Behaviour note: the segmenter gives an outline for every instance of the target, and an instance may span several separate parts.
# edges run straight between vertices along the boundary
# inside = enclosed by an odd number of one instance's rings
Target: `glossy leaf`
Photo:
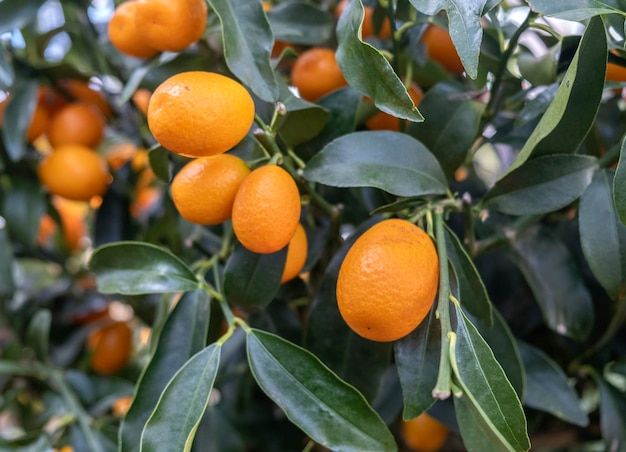
[[[561,368],[541,350],[529,344],[519,341],[518,348],[522,357],[526,374],[526,390],[524,396],[524,405],[536,409],[550,413],[562,420],[581,426],[586,426],[589,422],[587,414],[582,410],[578,396],[570,384],[567,377]]]
[[[4,301],[12,296],[15,290],[15,282],[13,276],[14,259],[12,243],[10,239],[4,218],[0,217],[0,312],[4,313]]]
[[[296,44],[307,45],[320,45],[332,38],[335,26],[334,18],[327,12],[320,9],[317,5],[300,1],[292,1],[277,4],[270,9],[267,14],[275,39]]]
[[[8,155],[11,160],[18,161],[23,157],[26,150],[26,134],[37,103],[37,92],[39,85],[36,80],[32,79],[19,82],[13,87],[11,98],[5,110],[2,131],[2,139]],[[5,2],[0,2],[1,9]],[[0,9],[0,18],[2,13]]]
[[[626,149],[626,135],[622,142],[620,153],[620,155],[613,182],[613,191],[614,201],[619,218],[622,224],[626,226]]]
[[[360,131],[340,137],[331,142],[318,154],[310,160],[304,171],[304,177],[311,181],[337,187],[375,187],[399,196],[419,196],[445,193],[447,186],[445,177],[435,157],[418,141],[406,134],[388,131]]]
[[[478,62],[483,33],[480,20],[486,4],[487,0],[410,0],[411,4],[420,11],[428,15],[433,16],[442,10],[446,11],[448,18],[448,26],[450,35],[467,73],[473,79],[477,77],[478,71]]]
[[[96,273],[98,290],[103,293],[139,294],[175,292],[193,290],[200,287],[200,283],[192,271],[177,257],[169,251],[154,245],[143,242],[118,242],[97,248],[90,259],[89,266]]]
[[[261,1],[208,0],[210,7],[218,16],[222,26],[224,53],[228,67],[236,77],[259,97],[268,102],[275,102],[279,96],[278,84],[273,70],[270,63],[270,55],[273,42],[272,32],[267,17],[264,12]]]
[[[267,306],[273,299],[280,289],[282,273],[285,265],[287,247],[275,253],[269,254],[261,254],[253,253],[242,246],[238,246],[230,256],[226,265],[224,276],[224,292],[229,302],[244,308],[261,308]]]
[[[279,133],[280,137],[287,146],[294,147],[309,140],[319,134],[327,123],[329,116],[329,112],[319,105],[294,96],[289,90],[286,84],[281,82],[280,85],[280,98],[286,108],[287,114],[280,124]]]
[[[0,3],[0,34],[24,27],[36,19],[38,10],[45,0],[5,0]]]
[[[578,220],[582,250],[591,270],[595,277],[612,299],[616,301],[626,293],[626,227],[620,221],[614,206],[611,180],[612,172],[598,170],[595,174],[591,183],[581,198],[579,206]]]
[[[336,53],[336,57],[340,68],[349,84],[362,94],[374,100],[375,106],[381,110],[402,119],[413,121],[423,121],[423,117],[415,106],[406,89],[388,61],[376,48],[360,39],[360,29],[364,14],[362,0],[349,0],[340,17],[337,26],[338,47]]]
[[[617,13],[623,15],[625,14],[619,9],[607,2],[599,0],[561,0],[557,1],[549,0],[530,0],[528,2],[533,10],[541,14],[552,17],[566,20],[581,21],[597,15]]]
[[[416,417],[432,406],[435,400],[431,394],[436,384],[438,375],[438,367],[441,354],[441,325],[435,314],[436,309],[432,308],[428,316],[413,332],[394,343],[395,361],[402,389],[404,403],[403,414],[403,419],[408,420]]]
[[[363,396],[326,367],[319,359],[306,350],[286,341],[278,336],[254,329],[248,333],[247,344],[248,359],[253,376],[259,385],[270,398],[281,407],[289,419],[315,441],[325,447],[338,451],[367,450],[397,450],[394,438],[378,415],[369,405]]]
[[[520,127],[534,120],[544,114],[556,95],[560,85],[555,82],[547,87],[531,99],[528,100],[518,114],[514,122],[515,127]]]
[[[156,406],[161,393],[172,377],[185,363],[193,355],[204,348],[207,336],[210,312],[208,294],[203,290],[198,290],[185,293],[169,315],[160,334],[155,351],[139,380],[136,387],[133,402],[120,428],[120,447],[119,452],[135,452],[139,449],[142,431],[151,414]]]
[[[12,236],[20,243],[27,248],[32,250],[36,248],[37,244],[40,220],[46,211],[46,199],[41,187],[37,184],[36,180],[22,176],[12,177],[12,184],[11,189],[4,192],[0,201],[2,214],[7,222],[8,228]]]
[[[43,362],[47,362],[49,359],[49,350],[50,330],[52,319],[51,311],[44,309],[38,309],[30,320],[26,333],[27,344],[33,349],[38,359]]]
[[[190,451],[196,430],[208,405],[210,396],[218,371],[221,353],[221,344],[214,343],[192,357],[175,374],[165,388],[159,399],[157,405],[145,426],[142,434],[141,447],[141,452],[172,451]],[[172,425],[176,425],[175,431],[172,430]]]
[[[464,446],[468,452],[473,452],[511,450],[493,430],[492,426],[485,420],[481,412],[472,399],[463,394],[459,397],[453,397],[455,415]]]
[[[594,314],[592,298],[587,289],[568,249],[558,238],[538,226],[527,229],[513,244],[513,257],[529,285],[542,311],[544,319],[548,327],[560,334],[579,340],[584,340],[590,333],[594,320]]]
[[[463,392],[463,397],[468,397],[480,415],[481,419],[489,426],[489,430],[496,436],[508,450],[525,451],[531,448],[526,428],[526,421],[520,400],[490,348],[475,327],[460,309],[455,309],[457,322],[456,345],[451,348],[451,356],[453,371]]]
[[[427,91],[419,106],[421,112],[428,119],[424,123],[412,123],[407,127],[407,132],[419,140],[436,156],[445,172],[450,177],[454,172],[464,161],[466,156],[478,134],[478,128],[485,104],[461,96],[465,89],[462,85],[444,82],[435,85]]]
[[[557,154],[532,159],[500,179],[487,193],[483,199],[486,206],[507,214],[516,215],[528,215],[548,213],[566,206],[578,198],[584,191],[590,182],[597,167],[597,160],[593,157],[578,155],[561,155]]]
[[[602,433],[602,437],[605,444],[606,450],[622,451],[626,446],[626,430],[624,427],[626,424],[626,394],[622,391],[620,391],[607,381],[600,377],[596,377],[596,381],[600,394],[600,425]]]
[[[550,154],[571,154],[575,152],[589,131],[596,117],[600,104],[605,78],[604,70],[597,70],[606,66],[607,50],[606,33],[601,19],[596,17],[590,20],[582,39],[556,94],[554,99],[519,153],[516,159],[509,168],[509,172],[519,167],[530,158]]]

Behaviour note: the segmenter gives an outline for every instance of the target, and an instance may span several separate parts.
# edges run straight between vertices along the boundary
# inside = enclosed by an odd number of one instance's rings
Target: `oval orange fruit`
[[[108,34],[112,45],[120,52],[133,57],[140,58],[150,58],[157,54],[157,50],[149,46],[145,41],[143,36],[142,29],[138,27],[135,18],[138,2],[134,0],[130,0],[122,3],[116,7],[108,25]]]
[[[433,24],[429,26],[422,36],[429,58],[438,62],[448,71],[455,74],[462,74],[465,70],[452,40],[447,30]]]
[[[411,450],[422,452],[434,452],[440,450],[448,435],[448,428],[426,413],[422,414],[408,421],[402,422],[402,430],[405,443]]]
[[[285,265],[280,283],[284,283],[293,279],[300,274],[306,262],[308,250],[308,244],[306,232],[303,226],[299,223],[293,236],[289,243],[288,248]]]
[[[71,144],[93,147],[97,146],[103,137],[105,122],[104,118],[95,106],[81,102],[75,102],[67,105],[52,117],[48,129],[48,137],[50,144],[54,147]]]
[[[296,59],[291,72],[291,82],[298,90],[302,98],[310,101],[314,101],[331,92],[342,87],[347,86],[347,83],[336,60],[335,51],[328,48],[315,47],[305,51]]]

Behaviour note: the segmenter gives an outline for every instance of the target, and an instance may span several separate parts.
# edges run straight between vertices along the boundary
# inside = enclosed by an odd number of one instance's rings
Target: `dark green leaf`
[[[287,247],[275,253],[269,254],[261,254],[253,253],[242,246],[238,246],[230,256],[226,265],[224,276],[224,292],[229,302],[244,308],[261,308],[267,306],[273,299],[280,289],[282,273],[285,265]]]
[[[472,399],[464,394],[459,397],[454,396],[454,410],[464,446],[468,452],[477,452],[507,450],[511,450],[501,439],[493,430],[491,426],[484,418]]]
[[[614,201],[619,218],[622,224],[626,226],[626,149],[626,135],[622,142],[619,161],[616,170],[613,182],[613,191]]]
[[[120,428],[120,452],[135,452],[139,449],[142,431],[157,403],[162,392],[172,377],[192,355],[203,349],[206,343],[210,315],[209,298],[205,290],[198,290],[184,294],[169,315],[162,329],[155,352],[140,378],[137,384],[133,402]]]
[[[418,141],[406,134],[388,131],[361,131],[339,137],[327,145],[321,152],[311,159],[304,171],[304,177],[309,180],[336,187],[375,187],[399,196],[419,196],[445,193],[447,186],[446,179],[435,157]]]
[[[428,90],[419,106],[421,112],[428,119],[424,123],[411,123],[408,127],[407,132],[419,140],[436,156],[445,172],[450,177],[454,172],[464,161],[466,156],[478,134],[478,127],[485,105],[462,96],[465,88],[459,84],[444,82],[437,84]]]
[[[581,21],[597,15],[610,14],[614,13],[624,15],[620,9],[615,7],[608,2],[597,0],[561,0],[557,1],[549,0],[529,0],[529,3],[533,10],[544,15],[565,20],[577,21]]]
[[[14,256],[12,243],[9,237],[8,232],[4,218],[0,217],[0,312],[4,312],[4,301],[10,297],[15,292],[15,283],[13,277]]]
[[[554,99],[510,167],[509,172],[519,167],[531,157],[550,154],[570,154],[575,152],[589,131],[596,117],[600,103],[605,79],[604,70],[597,70],[606,66],[607,52],[606,32],[601,19],[595,16],[589,23],[573,59],[562,81]]]
[[[441,354],[441,325],[435,314],[436,309],[433,308],[428,316],[413,332],[394,343],[395,359],[398,374],[402,388],[404,402],[403,419],[408,420],[416,417],[429,408],[435,401],[432,395],[438,376],[438,367]]]
[[[0,201],[2,214],[6,220],[10,234],[21,244],[31,250],[37,247],[38,235],[40,220],[46,211],[46,200],[40,186],[34,179],[30,179],[23,176],[19,176],[12,179],[12,186],[10,190],[4,192]]]
[[[290,92],[286,84],[281,82],[280,85],[281,92],[280,97],[286,108],[287,114],[280,126],[279,131],[280,137],[287,146],[294,147],[316,136],[328,122],[329,112],[320,106],[297,97]]]
[[[349,0],[340,17],[337,27],[338,48],[336,54],[337,61],[346,79],[350,85],[362,94],[374,100],[375,106],[381,110],[402,119],[414,121],[423,121],[423,117],[415,106],[402,82],[395,73],[391,65],[383,55],[374,47],[362,41],[359,36],[359,31],[364,14],[363,6],[360,0]]]
[[[14,82],[15,78],[15,73],[9,57],[9,52],[4,51],[0,43],[0,89],[8,90]]]
[[[149,150],[148,154],[150,165],[156,176],[163,181],[168,182],[171,180],[172,174],[172,165],[170,165],[169,156],[172,154],[162,146],[158,145]]]
[[[89,266],[95,272],[99,291],[105,293],[138,294],[174,292],[193,290],[200,287],[200,282],[191,270],[177,257],[167,250],[154,245],[143,242],[119,242],[97,248],[90,259]]]
[[[537,95],[528,101],[520,111],[514,122],[515,127],[520,127],[543,115],[553,100],[559,88],[559,84],[555,83],[547,87]]]
[[[457,318],[456,345],[452,349],[453,356],[451,356],[453,370],[463,392],[463,397],[468,397],[484,422],[488,425],[490,430],[507,449],[518,451],[525,451],[531,448],[526,428],[526,421],[520,400],[490,348],[475,327],[460,309],[455,309]]]
[[[45,0],[3,0],[0,4],[0,34],[24,27],[36,19],[38,10]]]
[[[394,439],[384,423],[359,392],[339,378],[311,353],[272,334],[253,329],[248,333],[247,350],[250,367],[256,381],[268,396],[283,409],[288,418],[316,442],[333,450],[340,451],[367,450],[381,450],[392,451],[397,449]]]
[[[224,0],[208,0],[210,7],[218,16],[222,26],[224,53],[228,67],[238,79],[260,98],[268,102],[273,102],[279,99],[279,90],[275,74],[270,63],[270,55],[273,42],[273,37],[269,22],[263,10],[261,1],[256,0],[247,2]]]
[[[584,340],[589,334],[593,325],[594,319],[593,301],[572,258],[568,249],[558,238],[538,226],[527,229],[513,244],[513,257],[529,285],[542,312],[548,327],[560,334],[579,340]]]
[[[584,191],[590,182],[597,167],[597,161],[594,157],[579,155],[566,155],[556,154],[536,158],[528,161],[499,180],[487,193],[483,199],[486,206],[507,214],[516,215],[530,215],[547,213],[562,208],[577,199]]]
[[[445,10],[448,17],[449,27],[449,32],[459,55],[467,73],[473,79],[477,77],[478,71],[478,61],[482,39],[481,17],[487,1],[485,0],[410,0],[411,4],[417,9],[425,14],[433,16],[441,10]]]
[[[599,376],[595,380],[597,382],[600,394],[600,423],[603,440],[605,444],[606,450],[615,451],[623,451],[626,447],[626,430],[624,427],[626,424],[626,396],[623,391],[620,391],[611,384]]]
[[[463,308],[476,317],[482,319],[489,327],[492,323],[492,305],[481,277],[468,254],[456,235],[447,225],[445,225],[446,235],[446,245],[449,261],[452,266],[458,287],[460,299]]]
[[[526,373],[526,389],[524,395],[524,404],[529,407],[550,413],[563,420],[583,427],[587,425],[589,420],[586,414],[581,408],[579,399],[575,391],[570,384],[567,377],[561,368],[541,350],[519,340],[518,347],[523,360]]]
[[[40,361],[45,362],[49,360],[49,347],[50,329],[52,318],[50,310],[46,309],[38,309],[35,313],[29,323],[26,333],[27,344],[34,350],[37,357]]]
[[[581,197],[578,215],[581,245],[583,252],[593,274],[612,299],[616,301],[626,293],[626,227],[620,221],[614,206],[611,179],[612,173],[607,171],[596,172],[590,185]]]
[[[246,447],[244,441],[239,433],[219,406],[211,405],[206,411],[197,431],[194,440],[194,448],[204,452],[246,452]]]
[[[165,452],[190,450],[196,430],[209,402],[209,397],[211,393],[219,367],[221,351],[221,344],[214,343],[192,357],[185,364],[172,378],[165,388],[159,399],[157,405],[145,426],[142,435],[141,452],[161,451]],[[176,429],[172,429],[172,425],[176,425]]]
[[[12,161],[17,161],[21,159],[25,152],[26,134],[37,103],[37,92],[39,85],[37,81],[33,79],[28,79],[16,84],[12,91],[11,98],[4,112],[4,119],[2,131],[2,137],[6,151]],[[0,2],[0,18],[2,13],[1,9],[5,2]]]
[[[270,9],[267,14],[275,39],[287,42],[304,45],[320,45],[332,38],[335,26],[334,18],[328,13],[324,11],[314,4],[306,3],[302,1],[281,2]]]

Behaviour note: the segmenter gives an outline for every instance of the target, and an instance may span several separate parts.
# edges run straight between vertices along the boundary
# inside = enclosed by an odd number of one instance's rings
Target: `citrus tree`
[[[430,0],[207,0],[48,1],[0,0],[0,300],[1,450],[151,451],[302,450],[384,451],[401,450],[626,450],[626,171],[623,162],[626,70],[625,31],[626,4],[621,0]]]

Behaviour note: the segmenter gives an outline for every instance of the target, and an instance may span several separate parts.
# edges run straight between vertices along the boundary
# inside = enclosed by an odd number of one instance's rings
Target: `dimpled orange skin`
[[[327,48],[320,48],[319,47],[309,49],[304,52],[296,59],[291,72],[291,84],[297,88],[302,98],[309,101],[314,101],[331,92],[342,87],[347,86],[347,82],[344,77],[337,63],[334,50]]]
[[[48,127],[48,139],[53,147],[70,144],[75,144],[90,147],[96,147],[101,140],[103,136],[105,124],[105,119],[95,106],[81,102],[75,102],[64,107],[52,117]]]
[[[449,433],[447,427],[426,413],[423,413],[417,417],[408,421],[403,422],[402,428],[405,444],[412,450],[422,452],[434,452],[440,450]]]
[[[200,39],[204,32],[207,20],[207,6],[205,0],[137,0],[135,15],[136,25],[143,37],[144,42],[151,47],[161,51],[168,51],[177,52],[185,49]]]
[[[90,149],[79,145],[66,145],[58,148],[41,161],[38,167],[38,176],[43,185],[53,194],[77,201],[88,201],[94,196],[104,194],[111,179],[105,159],[100,156]]]
[[[435,25],[430,25],[423,35],[422,39],[426,47],[429,58],[438,62],[451,73],[461,74],[465,71],[449,33],[444,29]]]
[[[339,311],[349,327],[362,337],[375,341],[385,342],[394,341],[407,335],[421,323],[432,307],[438,287],[439,271],[438,255],[431,239],[424,231],[406,220],[396,219],[388,219],[376,224],[360,236],[348,251],[339,271],[336,292]]]
[[[234,201],[232,213],[232,225],[236,236],[242,245],[249,250],[256,253],[267,254],[276,252],[288,245],[294,234],[299,223],[301,208],[298,189],[292,177],[283,169],[274,165],[267,165],[253,170],[240,186]]]
[[[120,4],[116,7],[108,25],[108,34],[112,45],[120,52],[133,57],[142,58],[149,58],[157,54],[157,50],[149,46],[143,39],[141,29],[136,26],[135,15],[137,4],[136,0],[131,0]]]
[[[243,160],[228,153],[195,159],[189,162],[176,174],[171,185],[171,191],[174,204],[183,218],[190,222],[205,225],[215,225],[230,219],[234,200],[241,183],[251,172]]]
[[[293,279],[300,274],[306,262],[308,250],[308,243],[305,228],[299,223],[294,234],[289,243],[285,265],[280,283],[284,283]]]
[[[189,157],[200,157],[224,153],[240,142],[248,132],[254,119],[254,102],[246,89],[236,81],[220,74],[210,72],[193,71],[176,74],[164,82],[153,92],[149,102],[147,118],[149,127],[155,138],[160,144],[172,152]]]

